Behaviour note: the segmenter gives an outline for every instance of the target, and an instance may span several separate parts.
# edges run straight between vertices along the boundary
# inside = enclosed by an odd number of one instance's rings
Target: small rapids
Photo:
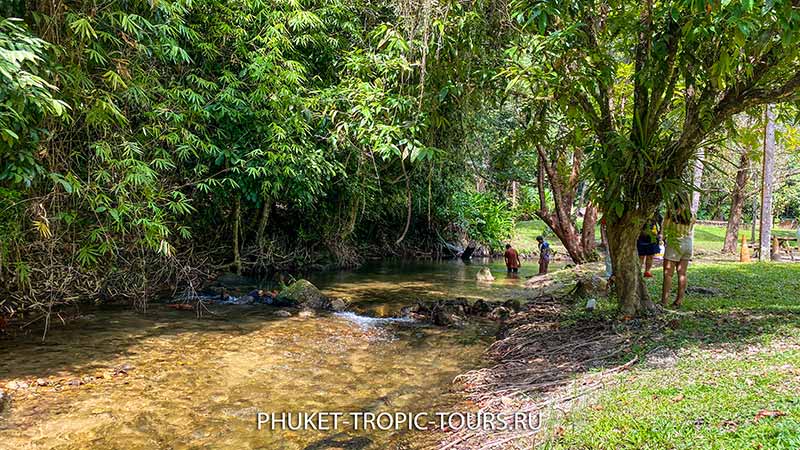
[[[409,325],[414,324],[418,324],[418,322],[411,318],[397,318],[389,317],[385,318],[381,317],[372,317],[360,315],[353,312],[339,312],[333,314],[336,316],[356,324],[364,330],[388,324],[404,324]]]
[[[344,427],[336,431],[275,429],[256,429],[257,412],[374,412],[405,413],[449,411],[464,398],[451,387],[454,377],[482,365],[484,350],[493,340],[496,330],[483,324],[469,324],[462,328],[438,327],[399,317],[401,308],[426,299],[450,299],[461,296],[498,301],[519,297],[525,278],[499,278],[492,286],[478,285],[474,278],[480,267],[451,262],[406,265],[380,265],[369,270],[323,274],[312,280],[326,295],[347,299],[353,312],[287,317],[276,316],[276,308],[265,305],[234,307],[209,301],[208,312],[198,319],[196,313],[155,304],[144,315],[127,309],[96,309],[80,320],[51,329],[44,345],[38,335],[0,341],[0,391],[11,398],[0,417],[0,448],[71,450],[106,447],[127,450],[157,448],[221,448],[302,450],[335,448],[404,450],[429,448],[442,437],[430,432],[356,430]],[[236,290],[244,293],[261,285],[255,281]],[[491,267],[494,272],[502,271],[501,262]]]

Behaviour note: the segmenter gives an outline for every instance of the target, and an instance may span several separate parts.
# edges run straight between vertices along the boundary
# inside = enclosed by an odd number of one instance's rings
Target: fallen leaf
[[[779,417],[787,415],[785,412],[778,410],[759,410],[755,416],[754,421],[757,422],[761,419],[771,417]]]

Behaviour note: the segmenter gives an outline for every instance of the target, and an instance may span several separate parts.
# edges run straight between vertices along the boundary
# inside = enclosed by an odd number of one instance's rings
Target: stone
[[[298,317],[303,318],[310,318],[315,316],[315,314],[313,310],[309,309],[303,309],[298,313]]]
[[[491,312],[488,317],[493,320],[502,321],[506,319],[511,316],[511,311],[507,308],[503,306],[495,307]]]
[[[310,282],[302,278],[281,291],[276,299],[276,303],[281,306],[298,305],[308,308],[315,309],[330,309],[331,304],[329,300],[323,296],[319,289]]]
[[[476,276],[477,281],[484,282],[490,282],[495,280],[489,268],[487,267],[482,267]]]
[[[46,386],[50,383],[48,381],[42,378],[38,378],[35,383],[39,386]]]
[[[14,380],[7,383],[6,386],[9,390],[21,390],[26,389],[30,386],[27,382],[18,380]]]
[[[84,383],[79,379],[72,379],[74,380],[70,380],[67,384],[71,386],[79,386]]]
[[[464,310],[462,306],[447,302],[438,303],[432,308],[431,315],[432,320],[435,325],[444,326],[454,326],[459,327],[464,324]]]
[[[344,311],[347,307],[347,305],[345,301],[341,299],[337,298],[334,298],[330,300],[330,306],[331,310],[338,312]]]
[[[518,312],[522,309],[522,305],[520,301],[517,299],[510,299],[503,303],[503,307],[504,307],[511,311]]]
[[[284,310],[279,310],[275,312],[274,315],[281,317],[291,317],[292,314],[288,311]]]
[[[11,401],[11,395],[2,390],[0,390],[0,413],[2,413],[6,410],[9,409]]]
[[[480,315],[480,316],[488,314],[492,309],[491,305],[482,299],[478,299],[478,300],[474,302],[470,308],[470,313],[473,315]]]

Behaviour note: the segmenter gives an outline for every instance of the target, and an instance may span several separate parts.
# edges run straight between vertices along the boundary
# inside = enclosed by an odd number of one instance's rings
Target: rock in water
[[[298,317],[303,318],[310,318],[315,316],[315,314],[313,310],[309,309],[305,309],[301,311],[300,311],[298,315]]]
[[[322,295],[318,288],[305,279],[301,279],[281,291],[276,299],[277,306],[301,306],[305,308],[325,310],[331,309],[331,301]]]
[[[478,299],[470,308],[470,313],[473,315],[483,315],[487,314],[492,311],[492,306],[482,299]]]
[[[464,325],[464,318],[461,314],[463,310],[452,304],[446,304],[437,304],[432,311],[432,317],[434,325],[445,326],[452,326],[459,327]]]
[[[482,267],[476,276],[478,282],[479,281],[488,282],[493,281],[495,280],[489,268],[487,267]]]
[[[10,394],[7,393],[2,390],[0,390],[0,413],[2,413],[6,410],[7,410],[10,405],[11,398]]]
[[[334,311],[339,312],[344,311],[347,307],[347,305],[344,300],[336,298],[330,300],[330,308]]]
[[[27,382],[23,381],[15,380],[13,380],[6,384],[6,387],[10,390],[23,390],[28,388],[29,386]]]
[[[281,317],[291,317],[291,313],[289,311],[283,310],[279,310],[275,312],[274,315]]]

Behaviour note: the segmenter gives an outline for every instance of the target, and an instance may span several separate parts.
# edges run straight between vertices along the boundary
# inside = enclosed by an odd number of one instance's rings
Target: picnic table
[[[773,242],[777,241],[778,246],[777,250],[787,253],[792,261],[794,261],[794,251],[800,249],[800,242],[798,242],[798,237],[791,237],[773,236]],[[753,250],[753,257],[758,258],[760,253],[759,241],[752,241],[747,246]],[[793,246],[789,244],[793,242],[797,244]]]

